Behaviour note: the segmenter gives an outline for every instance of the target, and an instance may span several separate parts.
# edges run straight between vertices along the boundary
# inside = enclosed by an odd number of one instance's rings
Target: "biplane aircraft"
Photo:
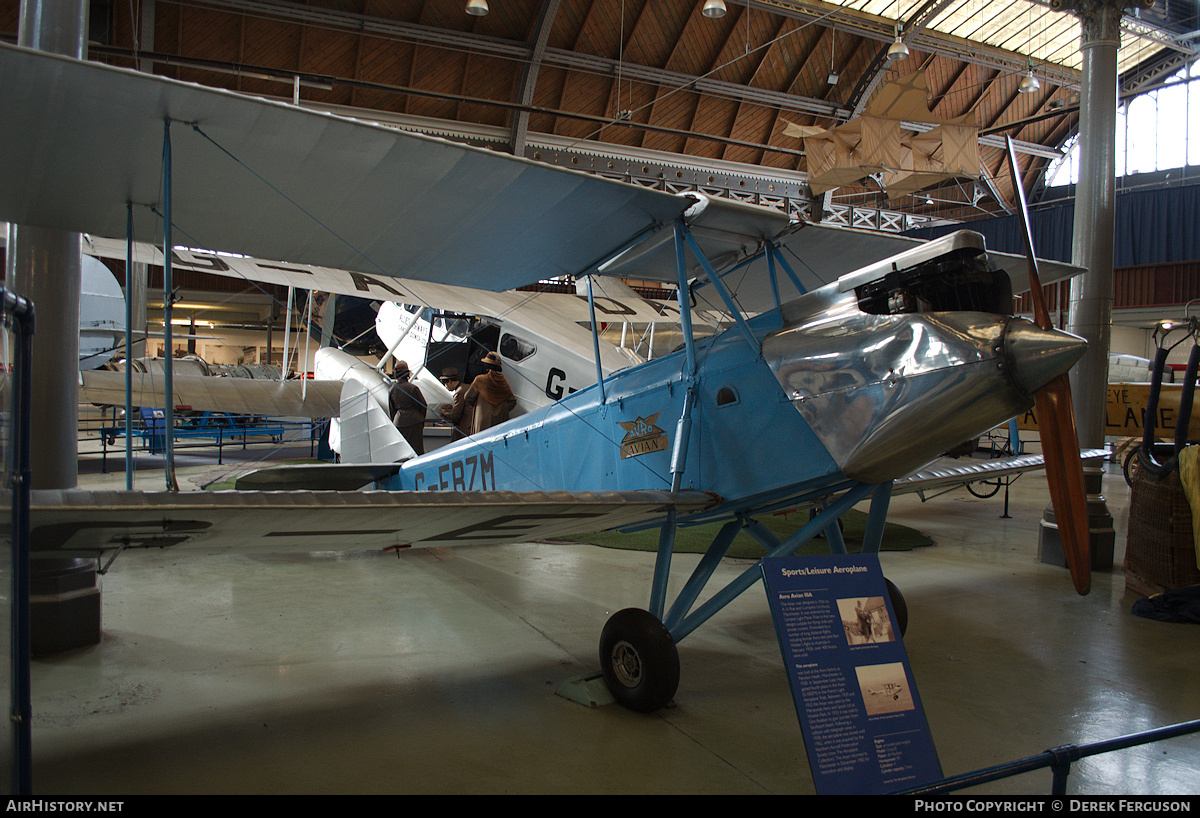
[[[880,688],[867,688],[868,695],[877,696],[891,696],[894,700],[898,700],[903,690],[903,685],[896,683],[884,683]]]
[[[131,240],[148,241],[161,230],[154,217],[169,198],[171,218],[197,245],[348,270],[498,291],[561,275],[657,279],[675,283],[684,344],[678,351],[610,374],[562,399],[418,458],[394,448],[396,462],[265,468],[225,492],[34,491],[31,530],[35,553],[94,556],[107,552],[192,545],[221,549],[406,548],[516,542],[602,529],[659,528],[660,540],[647,609],[619,610],[601,630],[599,661],[613,698],[635,711],[653,711],[671,700],[679,680],[678,642],[762,576],[756,565],[702,601],[708,581],[736,534],[744,531],[781,557],[823,531],[835,552],[844,550],[836,521],[853,505],[871,500],[865,551],[878,550],[893,482],[1041,400],[1083,352],[1083,340],[1012,315],[1012,278],[993,263],[979,235],[966,231],[895,254],[870,254],[870,238],[793,223],[779,210],[709,196],[681,196],[439,140],[156,77],[2,45],[0,219],[109,237],[126,234],[127,214],[136,210]],[[1065,432],[1045,446],[1050,483],[1070,487],[1052,495],[1076,589],[1088,590],[1087,526],[1082,485],[1061,479],[1080,459],[1074,435]],[[666,599],[676,527],[712,520],[725,523],[673,602]],[[376,446],[399,435],[360,384],[348,381],[341,394],[341,421]],[[712,292],[732,317],[731,327],[701,339],[691,331],[692,296]],[[757,522],[764,513],[815,506],[823,511],[782,543]],[[809,292],[788,260],[804,259],[830,282]],[[759,281],[759,305],[732,282]],[[1039,419],[1067,414],[1061,402],[1039,407]],[[800,295],[780,295],[784,280]]]
[[[516,415],[540,407],[594,382],[597,377],[586,294],[529,291],[483,292],[469,288],[367,275],[363,273],[191,249],[173,248],[172,266],[257,283],[267,283],[360,298],[380,299],[375,322],[377,336],[388,351],[374,366],[335,346],[321,347],[314,352],[314,380],[250,384],[185,375],[173,378],[174,404],[198,410],[274,416],[332,417],[331,446],[340,453],[338,416],[341,385],[347,378],[359,381],[384,408],[390,383],[383,372],[389,359],[406,360],[430,406],[429,420],[439,420],[435,408],[452,398],[436,377],[449,364],[466,373],[470,359],[495,350],[502,358],[517,401]],[[626,328],[642,328],[642,337],[630,345],[598,341],[603,375],[649,358],[655,327],[677,328],[679,312],[670,301],[650,302],[612,278],[595,282],[594,302],[608,325],[622,329],[608,332],[615,342]],[[80,399],[103,405],[124,405],[124,376],[111,370],[82,373]],[[87,236],[84,251],[97,257],[124,260],[130,248],[133,261],[162,266],[162,249],[140,242],[127,249],[126,241]],[[163,378],[137,373],[132,382],[134,405],[162,406],[166,400]],[[713,310],[692,310],[696,325],[711,333],[722,320]],[[675,336],[659,330],[659,339]]]

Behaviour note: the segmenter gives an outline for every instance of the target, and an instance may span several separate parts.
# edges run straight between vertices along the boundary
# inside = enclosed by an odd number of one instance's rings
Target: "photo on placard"
[[[872,643],[893,642],[895,638],[884,596],[838,599],[837,604],[848,644],[852,646]]]
[[[868,716],[873,716],[910,710],[915,707],[911,689],[908,684],[903,663],[896,662],[884,664],[861,666],[855,668],[860,690]]]

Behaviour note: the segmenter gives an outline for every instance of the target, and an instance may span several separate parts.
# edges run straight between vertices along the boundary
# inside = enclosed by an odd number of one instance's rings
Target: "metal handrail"
[[[1066,745],[1049,749],[1038,755],[975,771],[946,778],[918,787],[899,791],[893,794],[941,794],[1045,768],[1051,768],[1053,772],[1052,795],[1064,795],[1071,763],[1087,757],[1193,733],[1200,732],[1200,719],[1083,745]]]
[[[218,464],[222,464],[225,448],[240,441],[242,451],[249,446],[261,445],[278,447],[298,443],[309,443],[310,456],[315,456],[316,447],[329,420],[292,421],[288,420],[271,420],[260,425],[256,424],[241,426],[173,427],[171,435],[174,450],[217,448]],[[123,427],[110,426],[99,429],[102,445],[101,472],[107,474],[107,456],[111,441],[115,443],[115,438],[125,434]],[[156,432],[139,420],[139,425],[135,427],[135,435],[143,437],[143,448],[153,448],[148,439],[157,435],[165,439],[167,433],[166,429]],[[190,444],[176,442],[177,438],[198,437],[211,437],[213,442],[195,443]],[[250,436],[270,436],[270,440],[250,440]],[[299,437],[289,437],[291,432],[301,433]]]

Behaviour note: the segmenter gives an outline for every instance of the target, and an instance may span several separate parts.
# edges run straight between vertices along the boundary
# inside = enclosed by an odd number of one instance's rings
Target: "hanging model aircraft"
[[[635,710],[651,711],[669,702],[679,682],[678,642],[762,576],[757,565],[697,605],[716,564],[740,530],[780,557],[824,531],[834,552],[844,550],[836,520],[859,501],[872,501],[864,550],[878,550],[893,482],[952,447],[1022,412],[1082,354],[1081,339],[1013,316],[1010,275],[993,265],[979,235],[965,231],[860,266],[790,300],[778,295],[782,275],[804,291],[787,258],[818,251],[830,271],[862,251],[848,236],[807,229],[772,209],[721,199],[684,197],[459,145],[95,64],[0,45],[0,105],[9,114],[0,125],[0,219],[108,236],[123,232],[131,209],[157,212],[170,196],[172,220],[209,245],[264,258],[296,258],[318,265],[499,291],[562,274],[656,278],[676,282],[684,348],[612,374],[551,404],[418,458],[397,450],[394,462],[257,471],[231,492],[40,491],[33,494],[32,541],[38,553],[79,555],[189,544],[229,550],[327,547],[335,537],[348,549],[515,542],[592,530],[658,527],[661,534],[648,610],[621,610],[602,628],[599,663],[616,700]],[[719,520],[725,524],[671,606],[666,597],[676,527]],[[1087,592],[1088,567],[1084,495],[1071,486],[1053,497],[1076,590]],[[341,419],[367,438],[399,436],[361,385],[348,381],[341,394]],[[691,292],[713,291],[733,317],[734,326],[702,339],[691,333]],[[809,506],[824,510],[787,540],[779,542],[756,520],[775,510]],[[751,316],[730,285],[737,278],[763,281],[772,306]],[[1059,426],[1046,465],[1079,450]],[[144,241],[159,229],[145,218],[130,237]],[[1083,513],[1083,534],[1066,523]],[[55,195],[68,184],[82,195]],[[1038,413],[1055,417],[1061,402]]]

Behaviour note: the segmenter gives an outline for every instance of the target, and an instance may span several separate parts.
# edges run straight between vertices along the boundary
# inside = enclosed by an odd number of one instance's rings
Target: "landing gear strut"
[[[649,713],[662,708],[671,701],[678,687],[680,672],[678,653],[671,635],[659,620],[647,611],[631,608],[617,612],[609,619],[601,633],[599,653],[601,669],[607,686],[618,703],[637,712]]]

